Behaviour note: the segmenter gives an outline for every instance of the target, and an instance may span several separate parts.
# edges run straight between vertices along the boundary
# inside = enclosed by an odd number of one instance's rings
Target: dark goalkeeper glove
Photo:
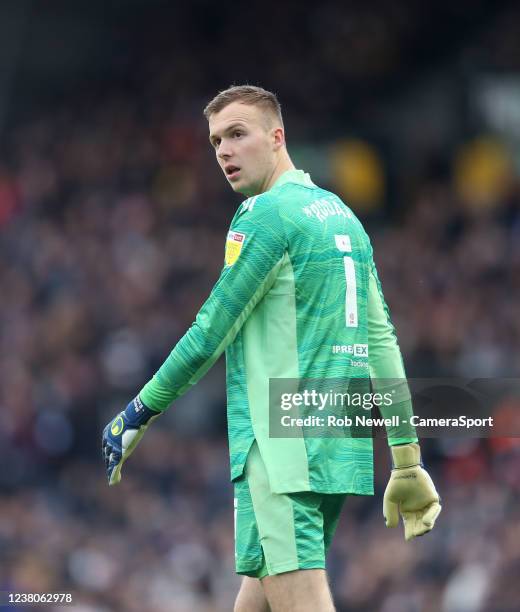
[[[420,448],[418,444],[413,443],[391,447],[393,466],[390,479],[385,491],[383,505],[383,511],[387,527],[397,527],[399,520],[399,512],[403,519],[406,540],[422,535],[433,529],[436,520],[441,510],[440,499],[431,478],[421,463]]]
[[[144,405],[138,395],[128,406],[111,421],[105,427],[102,438],[102,452],[105,463],[109,485],[114,485],[120,482],[122,465],[131,454],[149,426],[161,413],[150,409]]]

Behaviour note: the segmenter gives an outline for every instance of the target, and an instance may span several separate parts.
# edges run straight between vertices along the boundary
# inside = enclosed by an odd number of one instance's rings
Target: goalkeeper
[[[381,409],[384,417],[412,415],[412,408],[399,348],[377,276],[370,240],[356,216],[336,195],[315,185],[308,174],[295,169],[287,152],[280,106],[275,95],[259,87],[237,86],[219,93],[204,110],[217,160],[231,188],[247,197],[237,210],[226,237],[223,272],[193,323],[160,368],[129,405],[107,425],[103,433],[103,451],[110,485],[119,483],[122,466],[150,424],[206,373],[225,350],[227,366],[228,423],[231,475],[235,490],[235,532],[236,572],[245,575],[235,605],[235,612],[294,611],[331,612],[334,608],[325,570],[325,557],[347,495],[373,495],[373,454],[371,437],[279,438],[269,437],[269,379],[349,379],[401,381],[400,401]],[[388,527],[395,527],[402,516],[406,540],[431,530],[440,511],[439,496],[422,464],[415,431],[396,428],[388,432],[394,466],[384,498],[384,514]]]

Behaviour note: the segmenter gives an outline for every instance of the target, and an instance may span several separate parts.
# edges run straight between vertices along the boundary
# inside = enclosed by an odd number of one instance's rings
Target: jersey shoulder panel
[[[236,212],[231,224],[231,230],[250,225],[269,224],[275,227],[280,227],[279,199],[269,191],[249,198],[242,202]]]

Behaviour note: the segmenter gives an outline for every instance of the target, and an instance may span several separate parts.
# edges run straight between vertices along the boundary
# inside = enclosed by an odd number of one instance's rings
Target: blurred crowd
[[[164,97],[112,95],[63,106],[12,127],[5,136],[0,155],[0,531],[0,591],[37,592],[72,592],[78,612],[223,612],[231,609],[240,579],[234,574],[233,503],[226,444],[224,366],[222,359],[207,376],[153,426],[125,470],[120,487],[107,487],[100,449],[101,427],[139,391],[188,327],[220,273],[227,226],[240,200],[229,190],[212,157],[201,112],[204,102],[164,89]],[[418,177],[405,198],[386,215],[361,215],[373,242],[376,262],[410,376],[516,377],[520,368],[520,182],[517,175],[489,207],[473,207],[462,201],[449,176]],[[401,530],[385,530],[381,509],[382,496],[390,465],[384,440],[376,441],[376,498],[348,498],[328,562],[339,612],[508,612],[518,609],[520,558],[520,447],[513,438],[423,440],[424,456],[443,499],[444,511],[433,534],[406,544]],[[324,44],[321,54],[337,62],[338,54]],[[404,28],[405,9],[392,15]],[[386,36],[401,40],[404,32],[395,28]]]

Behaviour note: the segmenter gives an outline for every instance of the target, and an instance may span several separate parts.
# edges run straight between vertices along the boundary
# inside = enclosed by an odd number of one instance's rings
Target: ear
[[[278,150],[285,145],[285,136],[284,131],[282,127],[276,127],[272,129],[273,146],[274,150]]]

